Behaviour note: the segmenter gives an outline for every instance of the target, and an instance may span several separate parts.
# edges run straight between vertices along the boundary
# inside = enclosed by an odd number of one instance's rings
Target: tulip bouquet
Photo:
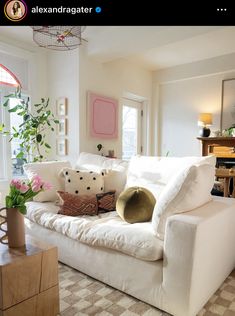
[[[9,208],[18,208],[18,209],[21,213],[25,215],[26,213],[26,207],[25,203],[30,200],[38,194],[43,191],[48,190],[52,188],[51,184],[45,182],[37,175],[36,175],[29,181],[28,181],[17,179],[13,179],[10,184],[10,191],[8,195],[6,197],[6,207]]]

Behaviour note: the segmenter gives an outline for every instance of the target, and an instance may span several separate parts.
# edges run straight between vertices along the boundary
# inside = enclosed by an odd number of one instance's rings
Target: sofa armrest
[[[194,315],[200,310],[229,274],[235,266],[235,199],[221,198],[217,198],[203,206],[190,212],[173,216],[168,219],[166,230],[164,245],[163,274],[163,305],[166,310],[175,315],[185,316]]]

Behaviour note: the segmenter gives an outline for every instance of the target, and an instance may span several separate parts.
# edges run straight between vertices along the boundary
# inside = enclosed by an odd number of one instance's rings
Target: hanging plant
[[[40,103],[29,106],[29,97],[26,101],[22,99],[21,92],[20,88],[17,88],[16,92],[12,94],[5,96],[5,102],[3,103],[3,107],[8,108],[9,113],[15,112],[15,113],[23,118],[23,123],[19,125],[19,128],[17,129],[13,126],[13,133],[4,130],[5,127],[3,123],[0,127],[0,132],[6,134],[10,135],[10,141],[17,139],[20,143],[20,150],[16,157],[26,162],[34,162],[41,161],[45,158],[44,151],[47,155],[51,148],[50,144],[46,140],[46,136],[48,136],[49,132],[54,132],[55,130],[54,126],[59,123],[50,109],[48,108],[49,104],[49,98],[47,99],[42,98]],[[9,109],[9,102],[10,98],[18,99],[18,104],[13,107],[14,108]]]

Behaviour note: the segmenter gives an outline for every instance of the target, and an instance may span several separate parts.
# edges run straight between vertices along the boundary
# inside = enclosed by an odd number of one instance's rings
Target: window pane
[[[20,141],[17,139],[13,138],[11,142],[11,153],[12,169],[12,173],[13,177],[20,177],[24,175],[23,166],[24,161],[23,160],[16,157],[19,152],[20,152]],[[19,125],[23,123],[23,117],[18,115],[16,112],[11,112],[10,115],[10,121],[11,135],[15,132],[13,128],[14,127],[17,131],[19,127]],[[16,99],[12,98],[10,100],[10,108],[12,108],[18,104],[20,102]]]
[[[123,151],[122,155],[123,159],[130,159],[131,157],[132,156],[137,154],[137,148],[138,118],[138,110],[135,108],[127,106],[123,106],[123,110],[122,131],[122,145]]]
[[[6,84],[14,86],[18,86],[19,85],[19,81],[17,81],[13,74],[6,68],[2,65],[0,63],[0,83]]]
[[[6,153],[5,155],[6,147],[6,143],[5,138],[1,133],[0,135],[0,178],[1,180],[5,179],[7,175],[6,174]],[[0,107],[0,124],[3,124],[3,119],[2,114],[3,116],[3,107]],[[2,95],[3,97],[2,91],[0,91],[0,101],[2,104]]]
[[[4,136],[0,135],[0,158],[1,156],[0,161],[0,179],[5,179],[6,177],[6,160],[5,160],[6,158],[4,154],[5,154],[5,149]]]

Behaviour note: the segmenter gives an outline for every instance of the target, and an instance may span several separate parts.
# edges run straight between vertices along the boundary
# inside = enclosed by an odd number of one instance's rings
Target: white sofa
[[[80,218],[74,218],[57,214],[58,207],[51,203],[29,202],[26,223],[27,233],[58,247],[60,261],[76,269],[169,313],[176,316],[194,316],[199,311],[235,267],[235,200],[231,198],[225,198],[213,197],[211,201],[191,211],[171,216],[167,219],[164,241],[160,240],[153,231],[151,222],[131,224],[123,222],[115,212],[96,217],[84,216]],[[176,172],[183,166],[198,163],[214,163],[213,159],[207,161],[203,158],[180,158],[138,157],[131,161],[126,181],[126,163],[119,160],[110,160],[100,156],[81,153],[76,167],[92,169],[96,171],[106,168],[116,170],[115,181],[118,189],[126,183],[130,186],[135,184],[157,189],[159,196],[167,183],[173,179]]]

